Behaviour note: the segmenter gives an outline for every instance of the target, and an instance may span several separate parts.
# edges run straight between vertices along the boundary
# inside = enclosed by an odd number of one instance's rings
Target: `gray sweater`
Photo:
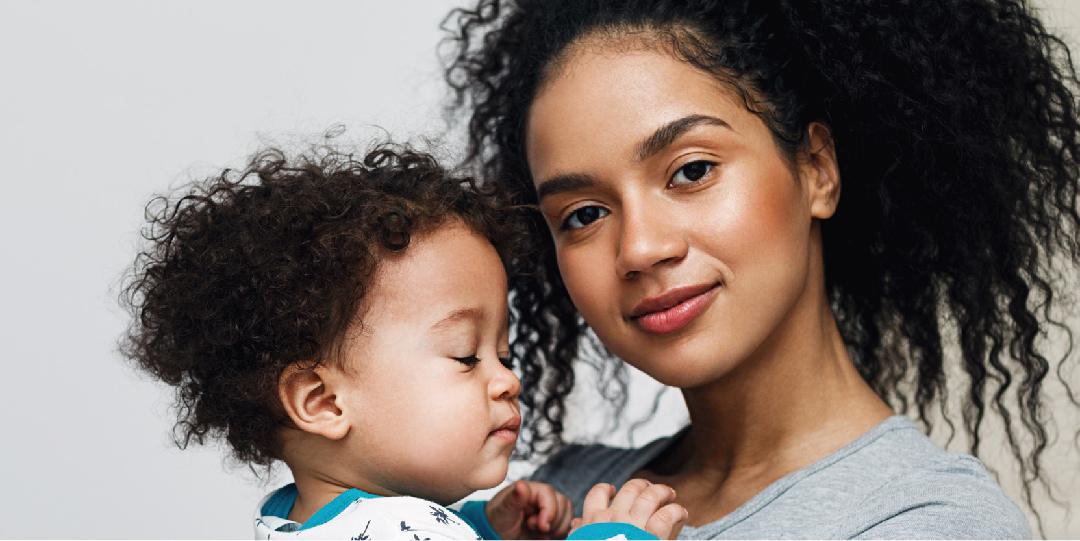
[[[845,447],[799,471],[785,475],[725,517],[699,527],[685,527],[680,534],[681,539],[748,538],[1028,538],[1032,537],[1024,515],[997,485],[980,461],[969,455],[948,453],[937,447],[906,417],[894,415]],[[584,495],[597,482],[621,485],[672,443],[673,438],[662,438],[636,450],[598,445],[571,445],[534,473],[533,479],[553,484],[575,502],[575,513],[580,516]]]

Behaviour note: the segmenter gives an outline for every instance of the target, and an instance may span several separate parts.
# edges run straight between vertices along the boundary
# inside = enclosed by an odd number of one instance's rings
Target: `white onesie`
[[[467,501],[459,512],[427,500],[408,496],[386,497],[374,495],[354,488],[346,491],[320,509],[302,524],[287,519],[298,495],[295,484],[290,484],[271,493],[259,503],[254,521],[255,539],[342,539],[365,540],[372,539],[425,540],[448,539],[501,539],[486,520],[484,501]],[[653,535],[633,525],[624,523],[594,523],[576,529],[567,539],[657,539]]]
[[[295,502],[297,491],[293,483],[270,494],[259,503],[254,523],[256,539],[401,539],[413,540],[434,539],[481,539],[480,535],[456,512],[430,501],[413,497],[381,497],[356,489],[351,489],[341,494],[302,524],[285,519]]]

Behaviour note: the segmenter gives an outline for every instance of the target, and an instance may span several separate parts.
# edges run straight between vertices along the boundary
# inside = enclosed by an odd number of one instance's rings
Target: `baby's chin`
[[[473,491],[484,490],[496,487],[505,480],[508,472],[509,458],[505,457],[475,471],[476,475],[471,478],[470,486]]]
[[[509,461],[507,457],[499,460],[495,460],[474,468],[471,472],[463,474],[458,478],[459,482],[440,489],[431,490],[423,494],[415,494],[419,497],[447,506],[466,498],[478,491],[485,490],[497,487],[506,479]]]

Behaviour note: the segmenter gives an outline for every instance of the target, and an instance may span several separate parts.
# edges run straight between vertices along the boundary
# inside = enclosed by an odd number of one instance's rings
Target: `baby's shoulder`
[[[458,539],[479,539],[477,533],[460,517],[448,508],[428,500],[407,496],[385,497],[366,500],[364,511],[371,515],[385,519],[391,532],[406,538],[429,536],[434,533],[439,533],[442,537]]]

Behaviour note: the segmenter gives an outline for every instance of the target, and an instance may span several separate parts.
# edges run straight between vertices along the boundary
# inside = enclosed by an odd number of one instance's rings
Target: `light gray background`
[[[280,472],[264,484],[244,468],[227,464],[219,447],[175,449],[169,440],[171,395],[165,388],[134,372],[116,353],[116,341],[127,321],[116,302],[119,279],[136,251],[143,206],[150,196],[228,166],[242,166],[247,155],[266,142],[294,146],[339,123],[349,127],[345,137],[363,141],[379,134],[375,124],[406,140],[443,132],[438,107],[444,94],[435,53],[439,22],[455,1],[363,2],[328,2],[0,2],[0,149],[3,191],[0,195],[0,331],[6,355],[0,406],[0,425],[4,430],[0,475],[0,537],[154,538],[249,537],[254,502],[267,490],[285,482]],[[1059,481],[1062,496],[1080,511],[1077,452],[1057,444],[1045,466]],[[1065,32],[1073,45],[1080,41],[1080,1],[1041,0],[1050,25]],[[638,432],[638,442],[671,430],[686,419],[676,393],[668,392],[656,420]],[[1041,500],[1050,536],[1080,537],[1080,520]],[[632,412],[646,411],[655,385],[638,377]],[[1071,431],[1080,421],[1059,396],[1054,405],[1059,424]],[[1005,460],[995,454],[989,461],[1003,470],[1002,481],[1014,498],[1020,494]],[[441,155],[453,159],[461,148],[451,140]],[[596,429],[580,422],[573,430],[585,434]],[[604,439],[625,443],[625,434],[614,433]],[[1002,441],[992,441],[986,449],[1001,449]]]

